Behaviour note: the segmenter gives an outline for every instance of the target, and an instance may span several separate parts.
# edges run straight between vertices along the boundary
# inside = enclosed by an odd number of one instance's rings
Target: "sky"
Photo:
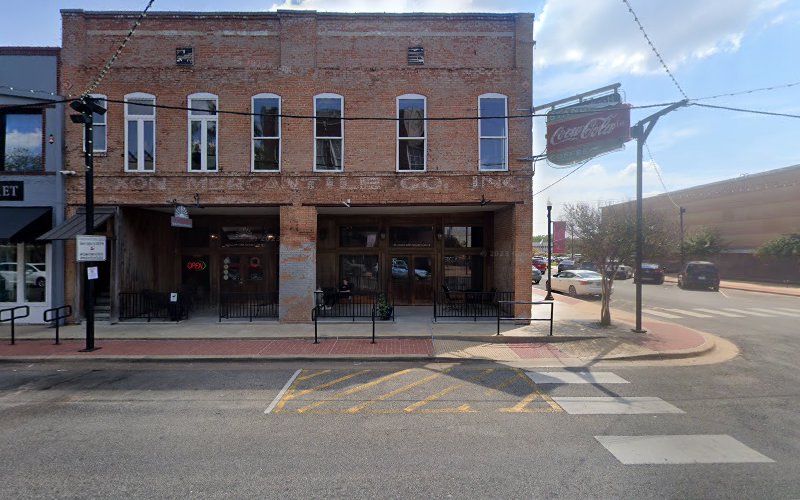
[[[298,9],[338,12],[534,12],[534,40],[533,101],[536,106],[619,82],[625,101],[633,106],[631,118],[632,125],[658,111],[662,107],[635,107],[677,102],[687,96],[692,104],[661,117],[648,138],[644,152],[643,192],[645,197],[760,172],[800,164],[800,118],[776,116],[697,107],[696,103],[800,116],[800,2],[794,0],[585,0],[439,0],[435,2],[412,0],[288,0],[282,2],[247,0],[206,1],[155,0],[152,10],[183,11],[266,11],[280,9]],[[570,168],[537,161],[533,181],[534,234],[546,234],[546,206],[549,198],[553,206],[552,220],[562,220],[564,206],[585,203],[595,206],[636,199],[636,145],[632,140],[622,150],[609,153]],[[61,46],[60,8],[78,8],[88,10],[142,10],[149,0],[29,0],[22,2],[0,0],[0,46]],[[544,118],[534,118],[533,155],[545,150]],[[631,6],[643,29],[638,24],[627,6]]]

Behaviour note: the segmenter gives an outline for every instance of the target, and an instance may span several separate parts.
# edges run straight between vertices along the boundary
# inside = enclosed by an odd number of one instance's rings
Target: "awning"
[[[0,207],[0,241],[4,241],[12,243],[27,242],[32,242],[40,235],[52,227],[51,207]]]
[[[85,234],[86,226],[86,220],[84,208],[79,208],[79,212],[61,224],[49,231],[41,235],[37,240],[70,240],[75,238],[75,236]],[[95,207],[93,216],[94,222],[94,228],[96,229],[114,215],[116,211],[116,207]]]

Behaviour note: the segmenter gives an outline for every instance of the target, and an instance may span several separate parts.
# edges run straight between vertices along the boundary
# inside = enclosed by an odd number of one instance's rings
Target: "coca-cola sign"
[[[622,147],[624,143],[630,139],[630,108],[607,95],[600,98],[582,102],[572,106],[557,109],[548,113],[547,126],[547,157],[549,162],[561,165],[568,165],[580,162],[606,152]]]

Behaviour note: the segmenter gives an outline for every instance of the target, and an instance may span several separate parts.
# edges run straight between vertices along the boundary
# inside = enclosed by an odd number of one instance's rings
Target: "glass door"
[[[433,256],[409,256],[391,256],[391,267],[389,291],[396,305],[414,305],[431,304],[433,300],[433,283],[435,282],[433,274]]]

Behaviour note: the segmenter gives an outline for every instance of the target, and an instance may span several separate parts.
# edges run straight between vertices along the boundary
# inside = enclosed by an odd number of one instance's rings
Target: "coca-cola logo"
[[[570,125],[566,125],[558,127],[550,134],[549,143],[554,146],[577,141],[585,141],[595,139],[599,139],[613,134],[622,127],[628,128],[626,121],[615,112],[606,116],[592,118],[584,124]]]

